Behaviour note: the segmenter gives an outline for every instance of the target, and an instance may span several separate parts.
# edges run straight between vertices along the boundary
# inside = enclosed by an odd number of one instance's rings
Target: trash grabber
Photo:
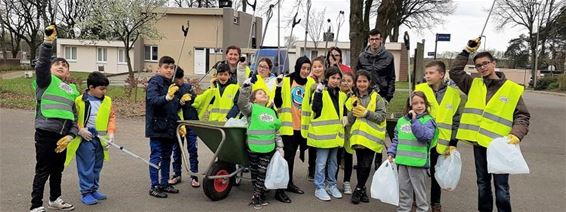
[[[252,6],[253,11],[252,18],[252,24],[251,22],[250,27],[248,43],[247,47],[250,48],[251,48],[252,35],[253,29],[256,24],[255,17],[256,10],[257,0],[254,0],[254,2],[255,3],[251,4],[247,1],[246,2],[251,8]]]
[[[493,10],[494,6],[496,2],[496,0],[493,0],[493,2],[490,10],[487,17],[484,25],[480,35],[479,38],[480,36],[480,41],[481,39],[481,38],[484,34],[485,29],[488,22],[491,14]]]
[[[413,86],[412,82],[411,71],[409,71],[410,58],[409,53],[410,55],[409,49],[410,51],[410,38],[408,32],[409,31],[405,31],[404,36],[404,43],[406,48],[407,54],[407,71],[408,75],[409,89],[409,97],[412,91],[412,86]]]
[[[297,20],[298,12],[299,11],[297,11],[293,19],[293,21],[291,31],[289,36],[288,39],[292,39],[294,27],[300,23],[301,21],[301,19]],[[284,61],[283,69],[284,68],[285,68],[287,64],[288,60],[288,59]],[[286,47],[288,49],[291,44],[290,42],[289,42]]]
[[[190,20],[187,19],[187,25],[186,29],[184,25],[181,26],[181,31],[182,29],[184,39],[183,40],[180,52],[176,62],[178,64],[175,66],[175,70],[174,75],[176,75],[178,68],[180,64],[182,53],[184,51],[184,47],[188,33],[190,26]],[[171,80],[172,84],[174,82],[175,78],[175,76],[173,76]]]
[[[188,136],[189,132],[188,126],[186,124],[180,123],[176,129],[176,135],[179,147],[181,151],[181,156],[183,165],[188,173],[191,173],[191,175],[195,174],[199,174],[197,173],[192,173],[189,166],[190,162],[189,161],[189,155],[187,151],[187,150],[188,140],[186,137],[181,137],[179,133],[178,133],[181,126],[185,126],[187,130],[187,132],[186,136]],[[186,139],[187,140],[187,142],[184,142],[182,141]]]
[[[268,11],[266,12],[267,18],[266,24],[262,35],[262,41],[260,43],[260,47],[263,46],[263,42],[265,41],[265,37],[269,22],[273,16],[273,12],[272,10],[275,5],[273,4],[272,3],[269,7]]]
[[[150,166],[154,167],[152,168],[160,169],[160,167],[135,154],[129,151],[122,146],[119,145],[115,143],[111,140],[106,139],[99,135],[97,137],[103,141],[129,155],[133,157],[141,160]]]
[[[339,34],[341,27],[345,20],[344,16],[344,12],[345,11],[341,10],[340,9],[339,14],[337,18],[337,23],[338,25],[336,34],[336,38],[334,46],[338,47],[337,46],[338,41],[339,37]]]

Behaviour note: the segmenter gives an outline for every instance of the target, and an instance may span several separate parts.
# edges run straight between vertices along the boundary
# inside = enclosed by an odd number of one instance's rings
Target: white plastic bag
[[[288,165],[286,161],[283,157],[279,152],[280,151],[275,151],[275,152],[267,168],[265,182],[265,187],[268,189],[286,189],[289,180]]]
[[[374,174],[372,181],[370,192],[372,198],[377,199],[385,203],[391,204],[397,206],[399,205],[399,186],[397,165],[395,163],[391,163],[387,160],[385,160]]]
[[[439,155],[437,163],[435,166],[435,172],[434,176],[438,183],[441,188],[449,191],[453,191],[458,184],[461,174],[462,163],[460,153],[456,150],[446,157],[443,155]]]
[[[519,144],[508,144],[508,139],[505,137],[501,137],[493,140],[490,144],[487,149],[487,155],[488,173],[497,174],[529,174],[529,169],[523,156],[520,149]]]
[[[246,117],[242,117],[241,119],[232,118],[228,119],[224,125],[224,126],[229,127],[248,127],[248,125]]]

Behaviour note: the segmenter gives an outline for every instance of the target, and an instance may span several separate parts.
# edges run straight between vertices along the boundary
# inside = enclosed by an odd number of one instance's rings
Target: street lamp
[[[538,67],[538,44],[541,24],[540,9],[541,8],[540,5],[542,5],[538,2],[533,3],[536,5],[537,5],[537,13],[536,18],[538,18],[537,25],[537,31],[535,43],[535,48],[533,53],[534,55],[534,72],[532,76],[533,82],[533,88],[536,88],[537,83]]]

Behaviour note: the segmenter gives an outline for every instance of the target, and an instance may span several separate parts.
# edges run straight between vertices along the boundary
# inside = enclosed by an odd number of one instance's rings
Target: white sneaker
[[[328,188],[328,193],[333,197],[338,199],[342,198],[342,195],[339,190],[336,186],[332,186]]]
[[[54,201],[49,201],[48,203],[48,207],[49,209],[60,210],[69,211],[74,210],[74,206],[71,204],[67,203],[64,201],[59,197]]]
[[[324,201],[330,201],[331,199],[329,195],[328,194],[325,189],[316,189],[315,192],[315,197],[316,197],[321,200]]]
[[[42,206],[35,208],[30,210],[30,212],[46,212],[45,208]]]
[[[344,194],[352,194],[352,190],[351,187],[350,182],[344,182]]]

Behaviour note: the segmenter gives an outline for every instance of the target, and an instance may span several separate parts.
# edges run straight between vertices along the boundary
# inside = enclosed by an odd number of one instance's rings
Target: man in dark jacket
[[[390,52],[386,50],[382,42],[381,33],[376,29],[372,29],[369,33],[368,41],[369,45],[360,53],[358,62],[355,70],[366,70],[370,72],[372,76],[372,81],[379,90],[379,95],[385,98],[389,102],[393,97],[395,90],[395,74],[394,57]]]
[[[470,140],[474,145],[474,153],[478,190],[478,211],[493,211],[493,198],[491,186],[491,178],[493,178],[495,190],[496,204],[498,211],[511,211],[510,195],[508,182],[509,174],[492,174],[488,173],[486,147],[477,141]],[[495,58],[488,52],[479,52],[473,59],[476,69],[482,78],[483,83],[486,89],[485,98],[486,108],[490,106],[490,101],[503,86],[507,80],[502,72],[495,72],[496,63]],[[469,41],[466,47],[456,58],[452,65],[452,70],[450,70],[450,78],[456,83],[460,90],[468,95],[468,103],[482,98],[471,96],[477,90],[472,93],[474,78],[467,74],[464,69],[470,55],[475,52],[480,45],[480,38]],[[508,135],[505,135],[511,144],[517,144],[527,135],[530,119],[530,114],[520,95],[512,115],[512,122],[510,124],[511,129]],[[461,120],[457,138],[462,140],[460,130],[464,129],[470,131],[463,125],[471,125],[466,123],[466,113],[475,114],[474,110],[479,110],[474,108],[468,109],[468,104],[466,104]],[[485,119],[496,120],[501,120],[499,114],[492,114],[484,111],[482,115]],[[485,130],[479,126],[477,128],[478,134],[484,134]],[[507,102],[508,98],[500,94],[499,99],[494,100],[506,99],[501,102]],[[516,93],[520,91],[513,90]],[[492,131],[495,129],[487,129]]]
[[[179,87],[171,82],[175,72],[175,63],[174,59],[168,56],[163,56],[159,61],[159,66],[158,73],[149,80],[146,93],[146,126],[145,135],[150,138],[150,162],[160,166],[160,170],[154,168],[150,166],[149,171],[151,182],[151,188],[148,193],[152,196],[160,198],[166,198],[168,193],[178,193],[179,190],[168,184],[171,156],[173,144],[176,143],[176,129],[179,118],[177,112],[180,108],[180,97],[178,91]]]

